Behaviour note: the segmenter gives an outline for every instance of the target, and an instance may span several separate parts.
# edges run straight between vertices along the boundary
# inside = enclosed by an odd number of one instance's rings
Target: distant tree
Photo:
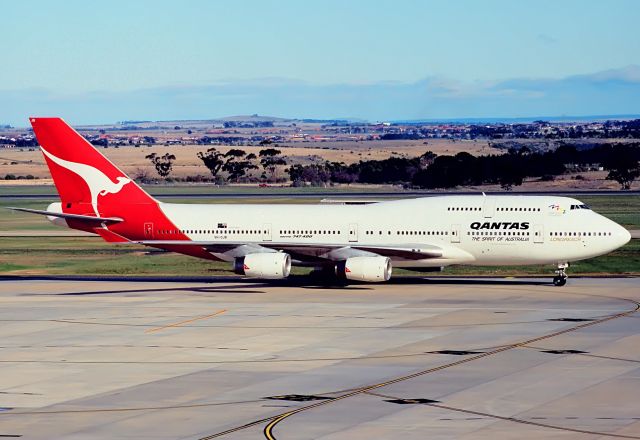
[[[299,164],[294,164],[286,171],[289,173],[293,186],[298,186],[309,183],[314,186],[321,186],[329,182],[331,175],[329,171],[325,165],[317,164],[313,164],[304,166]]]
[[[617,182],[621,185],[621,189],[626,190],[630,189],[631,185],[640,175],[640,163],[638,160],[638,152],[628,147],[619,147],[611,150],[611,152],[601,165],[609,172],[606,178],[608,180],[613,180]]]
[[[153,180],[146,169],[142,168],[137,168],[133,174],[133,177],[136,182],[141,183],[148,183],[152,181]]]
[[[621,189],[625,190],[629,190],[633,181],[640,177],[640,168],[636,165],[635,167],[631,167],[625,166],[609,170],[609,172],[606,178],[608,180],[614,180],[621,185]]]
[[[523,181],[523,177],[521,175],[511,173],[500,176],[499,181],[501,188],[507,191],[511,191],[513,188],[513,186],[518,186],[522,185]]]
[[[444,155],[435,157],[432,164],[426,168],[419,170],[412,175],[412,183],[416,186],[424,188],[452,188],[457,186],[475,184],[481,179],[480,174],[480,167],[477,158],[464,151],[453,156]]]
[[[300,164],[295,164],[290,166],[287,170],[285,170],[289,175],[290,176],[290,180],[295,184],[297,182],[301,182],[304,170],[304,166]]]
[[[211,148],[204,152],[198,152],[197,156],[204,164],[209,170],[213,177],[216,178],[222,167],[226,161],[223,154],[215,148]]]
[[[508,148],[508,153],[512,155],[524,155],[529,154],[531,153],[531,149],[526,145],[521,145],[517,147],[512,147]]]
[[[383,183],[397,183],[410,181],[414,175],[420,168],[420,162],[419,158],[391,157],[383,160],[375,160],[361,161],[358,165],[359,170],[358,177],[359,181],[363,183],[372,183],[376,184]]]
[[[561,144],[555,151],[555,159],[564,164],[575,163],[579,160],[580,154],[574,145]]]
[[[424,168],[432,164],[438,155],[436,154],[431,151],[427,151],[422,155],[420,157],[420,165]]]
[[[325,168],[327,169],[330,174],[330,181],[337,183],[344,183],[349,184],[358,181],[359,177],[359,164],[352,164],[348,166],[343,162],[331,162],[327,161],[325,164]]]
[[[224,155],[227,160],[233,160],[237,158],[241,158],[245,156],[247,154],[244,150],[238,149],[231,149],[224,154]]]
[[[229,174],[229,179],[237,182],[242,177],[246,175],[247,171],[259,168],[248,158],[251,156],[256,157],[255,154],[247,155],[245,151],[238,149],[230,149],[224,156],[226,159],[221,169]]]
[[[176,159],[175,155],[166,152],[163,156],[159,156],[155,153],[152,153],[144,157],[150,160],[155,167],[156,171],[161,177],[166,178],[168,177],[172,170],[173,163]]]
[[[529,168],[522,158],[523,154],[528,154],[528,150],[523,152],[524,146],[521,150],[511,151],[507,154],[496,158],[498,175],[497,180],[503,190],[511,191],[514,186],[521,186],[526,175],[525,169]]]
[[[263,177],[266,177],[266,173],[269,172],[273,181],[277,180],[277,167],[283,165],[287,164],[286,160],[281,156],[282,152],[275,148],[268,148],[259,151],[260,162],[264,170]]]

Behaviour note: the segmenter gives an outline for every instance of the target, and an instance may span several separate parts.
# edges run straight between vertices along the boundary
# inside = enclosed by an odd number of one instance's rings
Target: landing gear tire
[[[348,280],[345,278],[341,278],[337,275],[335,266],[326,266],[317,268],[311,271],[310,276],[314,281],[323,286],[338,287],[343,287],[348,284]]]
[[[566,269],[569,267],[569,263],[559,263],[557,266],[556,272],[556,276],[553,278],[553,282],[554,286],[560,287],[565,285],[567,281]]]
[[[560,287],[565,285],[567,281],[567,277],[565,276],[557,276],[553,278],[553,282],[554,286]]]

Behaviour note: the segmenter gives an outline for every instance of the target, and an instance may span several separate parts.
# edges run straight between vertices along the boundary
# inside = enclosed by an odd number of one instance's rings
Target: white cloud
[[[41,89],[0,91],[0,124],[24,125],[31,114],[60,115],[75,123],[95,123],[131,119],[207,119],[236,114],[261,114],[289,117],[312,118],[331,118],[352,117],[370,120],[485,117],[507,117],[573,115],[640,114],[640,66],[631,65],[620,69],[614,69],[587,75],[578,75],[557,79],[519,78],[501,81],[483,81],[465,82],[443,77],[431,77],[412,83],[392,81],[362,84],[316,84],[284,78],[263,78],[235,81],[229,80],[206,84],[185,84],[118,92],[93,91],[89,93],[63,94]]]

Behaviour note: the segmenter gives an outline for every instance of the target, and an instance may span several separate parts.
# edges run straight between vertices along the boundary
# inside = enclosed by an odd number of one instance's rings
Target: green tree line
[[[418,188],[432,189],[489,184],[498,184],[508,190],[523,183],[525,178],[538,178],[549,180],[566,172],[568,167],[601,166],[609,172],[607,178],[618,182],[622,189],[629,189],[631,184],[640,176],[640,143],[624,144],[602,144],[593,148],[580,150],[571,145],[563,145],[553,151],[533,152],[526,147],[510,149],[507,153],[476,156],[463,152],[453,155],[437,155],[429,151],[418,157],[406,158],[393,156],[387,159],[362,161],[348,165],[341,162],[328,162],[308,165],[292,164],[285,170],[294,186],[307,185],[324,185],[336,183],[401,184]],[[288,164],[277,144],[259,151],[258,155],[233,148],[224,153],[214,148],[196,154],[215,180],[221,178],[220,172],[227,173],[229,181],[238,182],[254,170],[261,170],[260,179],[267,181],[277,181],[283,177],[278,175],[278,170]],[[168,153],[161,157],[153,153],[145,157],[153,163],[159,175],[166,178],[171,172],[175,156]]]

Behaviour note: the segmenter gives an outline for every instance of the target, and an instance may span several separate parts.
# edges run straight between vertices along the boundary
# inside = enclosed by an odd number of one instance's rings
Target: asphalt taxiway
[[[547,280],[407,278],[380,285],[320,286],[298,279],[269,283],[231,278],[132,281],[121,278],[97,280],[6,277],[0,281],[0,438],[49,439],[216,439],[395,439],[454,438],[459,439],[640,438],[640,302],[640,278],[573,279],[563,288],[554,287]]]

